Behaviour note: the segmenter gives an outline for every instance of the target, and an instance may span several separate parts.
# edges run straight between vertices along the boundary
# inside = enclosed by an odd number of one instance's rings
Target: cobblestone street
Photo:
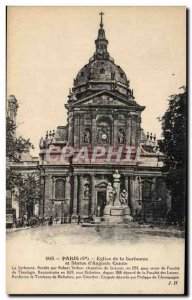
[[[75,245],[90,244],[88,245],[103,244],[107,245],[116,244],[129,245],[133,244],[154,243],[156,244],[161,243],[183,243],[183,239],[181,237],[183,236],[183,232],[173,229],[164,229],[164,230],[157,228],[139,228],[115,227],[114,226],[108,227],[82,227],[81,225],[71,224],[63,224],[65,225],[57,224],[59,225],[47,226],[40,226],[36,228],[26,228],[11,229],[7,230],[7,239],[8,245],[25,241],[28,245],[36,243],[34,242],[50,245]]]

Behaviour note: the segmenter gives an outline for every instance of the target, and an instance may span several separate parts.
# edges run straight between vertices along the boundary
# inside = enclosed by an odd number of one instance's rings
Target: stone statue
[[[86,143],[90,143],[90,133],[88,129],[85,129],[84,134],[84,142]]]
[[[108,183],[107,189],[107,193],[106,198],[107,196],[107,201],[106,205],[113,205],[114,200],[114,196],[115,192],[111,184],[112,183]]]
[[[123,129],[120,129],[118,132],[118,142],[119,144],[123,144],[124,142],[124,133]]]
[[[118,172],[118,170],[115,170],[115,174],[114,172],[113,177],[114,182],[113,185],[115,192],[114,206],[119,206],[121,205],[120,198],[120,179],[121,175]]]
[[[120,197],[121,206],[122,205],[128,205],[128,194],[126,190],[125,189],[121,192]]]
[[[42,136],[39,142],[39,147],[41,150],[45,148],[45,142],[43,138]]]
[[[89,198],[89,186],[87,185],[85,185],[84,190],[84,196],[85,198]]]

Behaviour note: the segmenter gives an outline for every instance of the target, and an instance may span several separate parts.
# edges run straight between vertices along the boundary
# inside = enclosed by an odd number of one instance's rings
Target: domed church
[[[145,107],[138,104],[130,87],[130,83],[125,73],[120,66],[116,65],[108,50],[108,44],[103,23],[103,13],[101,13],[101,19],[97,37],[95,41],[95,52],[87,64],[82,67],[74,80],[73,86],[69,93],[68,100],[65,106],[68,113],[67,124],[57,127],[56,131],[47,132],[45,137],[40,139],[40,160],[41,182],[44,195],[39,206],[39,214],[48,217],[58,218],[65,222],[74,222],[87,219],[93,220],[102,218],[108,201],[113,201],[113,193],[109,194],[109,187],[113,192],[114,186],[114,174],[118,174],[119,182],[119,205],[126,205],[130,210],[130,214],[134,220],[162,218],[170,208],[170,198],[162,174],[162,154],[159,152],[155,134],[145,133],[141,127],[141,114]]]

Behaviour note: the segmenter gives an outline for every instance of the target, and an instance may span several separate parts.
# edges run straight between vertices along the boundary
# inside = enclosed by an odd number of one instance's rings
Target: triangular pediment
[[[91,95],[86,97],[82,99],[77,100],[73,105],[76,107],[77,106],[85,106],[83,107],[90,106],[107,106],[114,107],[112,106],[126,107],[130,107],[143,108],[140,106],[134,101],[129,100],[125,97],[114,92],[106,90],[104,90]]]

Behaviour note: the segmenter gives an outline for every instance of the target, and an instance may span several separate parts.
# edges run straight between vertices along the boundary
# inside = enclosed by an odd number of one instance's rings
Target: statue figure
[[[89,198],[89,186],[86,184],[84,188],[84,196],[85,198]]]
[[[85,129],[84,134],[84,142],[86,143],[90,143],[90,133],[88,129]]]
[[[125,189],[121,192],[120,197],[121,206],[122,205],[128,205],[128,194],[126,190]]]
[[[39,142],[39,147],[41,150],[45,148],[45,142],[43,138],[42,136]]]
[[[120,179],[121,175],[118,172],[118,170],[115,170],[115,173],[113,175],[114,182],[113,186],[115,190],[115,195],[114,204],[115,206],[119,206],[121,205],[120,198]]]
[[[124,133],[123,129],[120,129],[118,132],[118,142],[119,144],[123,144],[124,142]]]
[[[115,192],[111,184],[112,183],[108,183],[107,190],[107,194],[106,195],[107,201],[106,205],[113,205],[114,200],[114,196]]]

